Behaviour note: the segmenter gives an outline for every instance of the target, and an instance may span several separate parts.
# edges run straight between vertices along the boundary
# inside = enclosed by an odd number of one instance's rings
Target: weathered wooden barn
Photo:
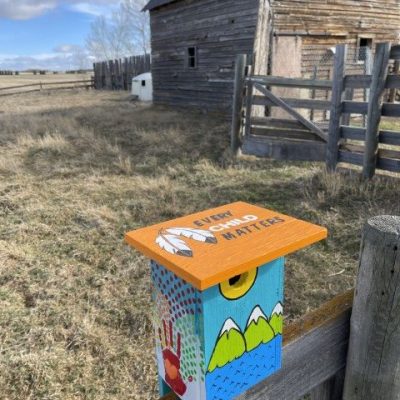
[[[152,43],[152,66],[155,104],[190,106],[212,110],[229,110],[232,102],[234,66],[237,53],[253,55],[254,73],[291,77],[312,76],[316,66],[329,57],[329,49],[339,43],[349,43],[351,61],[355,65],[361,65],[365,62],[359,49],[372,48],[376,42],[389,41],[398,42],[400,31],[400,0],[211,0],[151,0],[144,9],[150,11]]]

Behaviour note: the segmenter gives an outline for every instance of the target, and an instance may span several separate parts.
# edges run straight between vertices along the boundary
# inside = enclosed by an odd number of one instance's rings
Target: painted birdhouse
[[[126,235],[127,242],[151,259],[152,288],[154,303],[154,324],[156,336],[156,351],[162,396],[171,390],[184,400],[231,400],[281,368],[284,277],[284,256],[327,237],[327,229],[243,202],[239,202],[131,232]]]

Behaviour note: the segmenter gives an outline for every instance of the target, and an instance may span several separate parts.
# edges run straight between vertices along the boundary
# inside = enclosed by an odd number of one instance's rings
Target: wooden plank
[[[400,386],[399,351],[400,343],[400,216],[382,216],[372,218],[365,225],[361,247],[360,266],[358,275],[352,316],[344,395],[345,400],[363,400],[368,399],[399,400]]]
[[[319,80],[299,78],[290,78],[271,76],[260,76],[256,76],[248,77],[247,80],[256,83],[263,85],[270,86],[294,88],[318,89],[323,90],[327,90],[332,89],[332,81],[328,80]]]
[[[306,109],[325,110],[329,110],[331,106],[331,102],[323,100],[306,99],[286,98],[282,98],[283,101],[291,107],[296,108]],[[254,96],[253,100],[253,104],[255,105],[276,106],[274,102],[262,96]]]
[[[242,54],[237,56],[236,60],[235,69],[234,94],[233,101],[232,123],[231,130],[231,149],[234,154],[236,154],[240,147],[240,139],[242,126],[241,125],[243,108],[244,92],[244,83],[246,64],[247,60],[247,56]]]
[[[201,291],[225,281],[236,275],[240,275],[268,262],[272,261],[326,238],[328,232],[325,228],[281,214],[277,212],[242,202],[237,202],[230,204],[143,228],[127,233],[125,237],[127,243],[172,272]],[[204,241],[190,241],[190,247],[175,244],[170,251],[165,250],[161,244],[171,240],[170,235],[182,236],[182,233],[171,233],[177,227],[184,227],[190,229],[207,229],[209,234]],[[244,216],[251,216],[245,223],[255,222],[257,228],[253,226],[251,234],[243,237],[232,228],[226,226],[229,222]],[[242,249],[252,247],[252,252],[246,252]],[[234,239],[240,236],[240,245]],[[268,233],[268,241],[265,240],[266,229]],[[209,216],[219,216],[215,220]],[[263,225],[262,223],[268,220],[272,221]]]
[[[265,127],[256,127],[252,126],[250,130],[250,134],[271,137],[287,139],[291,139],[310,140],[317,141],[324,143],[318,136],[313,133],[309,131],[300,130],[294,129],[280,129]]]
[[[400,160],[389,159],[383,158],[378,158],[377,163],[377,168],[380,169],[392,172],[395,172],[400,173]]]
[[[340,370],[335,376],[324,382],[311,391],[310,396],[310,400],[342,400],[343,389],[344,383],[345,369]]]
[[[345,101],[352,101],[354,96],[354,89],[350,88],[346,88],[345,91],[344,97]],[[343,113],[342,118],[342,124],[345,125],[350,125],[351,116],[350,112],[349,114]]]
[[[384,144],[395,145],[400,146],[400,132],[394,131],[385,130],[381,130],[380,133],[379,138],[379,142]]]
[[[251,122],[251,118],[252,114],[254,97],[253,96],[253,86],[252,82],[245,82],[247,83],[246,88],[246,99],[245,116],[245,120],[244,135],[246,136],[250,134]],[[253,71],[253,65],[252,65],[247,68],[249,69],[248,73],[251,75]]]
[[[344,84],[345,88],[356,89],[366,89],[370,87],[372,80],[372,76],[370,75],[347,75],[344,80]]]
[[[343,101],[342,108],[342,112],[348,114],[359,114],[364,115],[368,114],[368,104],[367,102],[353,101]]]
[[[317,126],[315,124],[308,120],[278,97],[268,90],[259,84],[255,82],[254,87],[258,90],[276,105],[280,107],[306,127],[316,134],[326,142],[329,136],[324,132]]]
[[[260,157],[265,157],[278,160],[299,161],[324,161],[326,152],[326,144],[321,141],[287,139],[276,139],[258,135],[251,135],[246,137],[243,143],[242,150],[243,154],[254,155]]]
[[[400,60],[400,45],[396,45],[391,48],[390,55],[390,59],[395,60]]]
[[[359,153],[349,152],[351,151],[345,151],[339,150],[339,154],[338,161],[339,162],[347,163],[362,166],[363,164],[363,154]]]
[[[389,43],[381,43],[377,45],[373,72],[373,76],[370,91],[366,132],[366,139],[363,168],[363,177],[366,179],[370,179],[374,176],[377,162],[377,153],[379,142],[379,128],[382,112],[382,103],[385,86],[388,73],[388,67],[391,47]]]
[[[329,136],[327,150],[326,166],[329,171],[335,171],[338,162],[338,158],[340,135],[340,130],[341,116],[344,111],[342,99],[345,86],[344,87],[345,64],[347,48],[346,45],[337,45],[334,60],[333,84],[332,93],[332,105],[330,115],[329,132]]]
[[[385,86],[388,89],[400,89],[400,76],[398,75],[388,75],[387,78]],[[399,70],[396,72],[398,73],[400,72],[400,62],[396,61],[396,69],[399,68]],[[393,97],[392,101],[388,101],[390,102],[394,102],[394,98]]]
[[[278,128],[293,129],[309,131],[308,129],[304,127],[301,123],[295,120],[283,119],[276,118],[260,117],[253,117],[251,121],[252,126],[253,125],[257,125],[264,126],[272,128]]]
[[[356,127],[350,126],[342,126],[340,127],[341,133],[342,134],[340,134],[342,138],[347,139],[363,141],[365,140],[365,128]]]
[[[346,359],[353,292],[352,291],[337,297],[317,310],[284,329],[283,369],[236,399],[239,400],[252,400],[269,399],[280,400],[297,399],[308,393],[318,385],[342,371],[346,363]]]
[[[387,103],[383,103],[382,106],[382,116],[391,117],[400,117],[400,104]]]

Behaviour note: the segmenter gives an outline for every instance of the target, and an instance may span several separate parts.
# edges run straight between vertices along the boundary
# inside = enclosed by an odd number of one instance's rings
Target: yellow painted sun
[[[223,296],[229,300],[235,300],[240,298],[247,294],[253,286],[256,280],[257,276],[258,269],[255,269],[244,273],[240,275],[235,276],[228,280],[220,284],[220,291]]]

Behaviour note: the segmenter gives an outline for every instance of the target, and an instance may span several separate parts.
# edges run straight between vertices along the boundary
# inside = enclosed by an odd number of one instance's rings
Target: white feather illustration
[[[170,228],[166,229],[166,232],[173,235],[182,236],[198,241],[206,243],[210,243],[214,244],[218,243],[216,238],[210,231],[198,229],[176,227],[178,228]]]
[[[183,240],[172,234],[168,234],[164,232],[166,231],[161,231],[155,242],[163,249],[170,253],[175,255],[179,255],[187,257],[192,257],[193,253],[192,251]]]

